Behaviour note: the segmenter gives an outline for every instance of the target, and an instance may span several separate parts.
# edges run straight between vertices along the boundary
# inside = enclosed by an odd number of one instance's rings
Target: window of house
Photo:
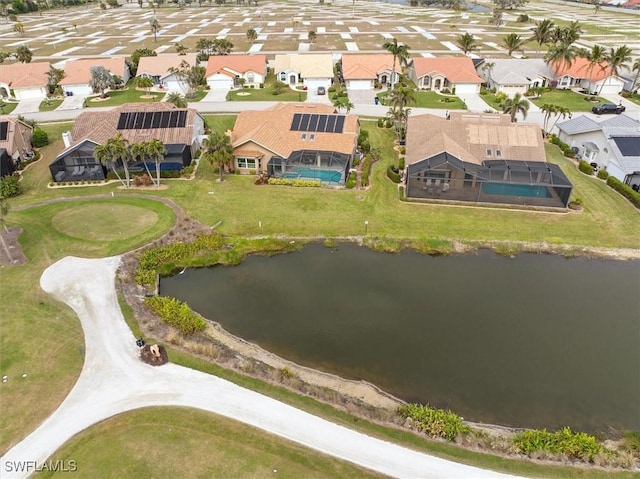
[[[495,155],[496,153],[496,158],[501,158],[501,150],[497,149],[499,150],[496,150]]]
[[[311,133],[309,137],[309,140],[312,141],[315,139],[315,134],[313,133]]]
[[[256,160],[255,158],[243,157],[237,157],[236,160],[236,167],[238,168],[255,169],[256,167]]]
[[[286,72],[281,72],[280,75],[280,79],[282,82],[286,82],[287,78]]]
[[[492,150],[490,149],[486,149],[486,155],[487,157],[491,157],[492,155]]]
[[[301,139],[304,140],[306,140],[306,133],[302,133],[301,135]]]
[[[248,73],[247,76],[247,81],[250,83],[254,83],[254,74],[252,73]]]

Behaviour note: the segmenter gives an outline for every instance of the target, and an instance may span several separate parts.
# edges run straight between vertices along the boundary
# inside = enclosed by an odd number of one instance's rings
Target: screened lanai
[[[407,169],[406,184],[406,197],[416,198],[523,205],[547,207],[567,207],[572,189],[572,184],[557,165],[544,162],[501,159],[502,160],[487,160],[479,164],[465,162],[446,152],[444,152],[429,158],[409,165]]]
[[[278,178],[307,179],[318,180],[324,183],[333,184],[344,184],[347,177],[351,161],[351,156],[346,154],[331,151],[309,150],[299,150],[293,152],[288,158],[274,157],[269,160],[267,171],[269,175]]]

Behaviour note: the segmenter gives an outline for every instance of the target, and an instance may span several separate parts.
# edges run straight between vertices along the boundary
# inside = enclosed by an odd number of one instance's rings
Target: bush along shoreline
[[[581,464],[627,470],[640,470],[640,434],[631,431],[618,441],[599,441],[595,436],[582,432],[574,432],[567,427],[551,432],[544,430],[515,430],[498,426],[480,425],[468,422],[454,412],[419,404],[402,404],[394,411],[363,403],[355,410],[366,419],[395,427],[401,427],[428,438],[456,444],[465,448],[504,456],[546,460],[561,464]],[[304,246],[305,242],[270,238],[242,239],[230,239],[214,232],[201,231],[193,234],[191,240],[161,243],[134,254],[136,261],[134,275],[135,283],[149,292],[154,290],[158,275],[170,275],[186,267],[198,267],[219,264],[231,265],[238,264],[249,254],[278,254],[297,250]],[[206,321],[190,309],[188,305],[173,298],[162,298],[151,294],[146,294],[143,303],[157,318],[174,331],[170,342],[180,345],[193,341],[197,347],[195,352],[208,348],[223,350],[225,346],[220,344],[206,333]],[[288,376],[277,375],[276,381],[298,393],[308,394],[315,386],[302,382],[292,370]],[[334,392],[328,395],[312,395],[320,400],[340,406],[350,399]],[[366,246],[384,250],[402,250],[402,242],[381,247],[374,242]],[[243,364],[250,360],[254,368],[240,368],[246,374],[258,373],[258,361],[254,358],[245,358]],[[209,354],[207,359],[220,363],[221,353]],[[265,379],[265,371],[261,371],[261,378]],[[326,240],[328,246],[334,241]]]

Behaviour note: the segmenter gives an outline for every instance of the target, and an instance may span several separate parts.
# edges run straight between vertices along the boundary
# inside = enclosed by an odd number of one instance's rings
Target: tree
[[[229,55],[234,47],[233,43],[226,39],[214,39],[213,42],[214,53],[217,55]]]
[[[13,31],[23,36],[25,32],[23,23],[19,22],[18,22],[14,24]]]
[[[491,87],[492,81],[492,71],[495,66],[495,62],[487,62],[482,66],[482,70],[487,74],[487,83],[489,87]]]
[[[406,133],[406,126],[411,109],[407,107],[416,103],[415,89],[412,83],[408,81],[407,77],[401,75],[397,83],[387,96],[390,108],[387,114],[393,122],[397,140],[404,140]]]
[[[114,83],[113,78],[111,74],[105,67],[101,66],[94,66],[90,68],[91,79],[90,77],[89,85],[92,89],[94,93],[100,93],[101,98],[106,98],[107,96],[105,92],[106,90],[114,87]]]
[[[152,78],[151,78],[147,76],[143,76],[139,77],[136,77],[136,83],[139,88],[143,88],[147,90],[147,95],[151,95],[151,89],[154,85],[155,83]]]
[[[47,72],[47,82],[48,90],[49,94],[54,94],[58,86],[59,82],[63,79],[65,75],[64,70],[55,68],[52,64]]]
[[[107,167],[112,169],[120,181],[128,188],[130,185],[130,179],[128,165],[132,158],[129,145],[119,132],[115,137],[109,138],[103,145],[99,145],[94,148],[94,156],[96,160]],[[119,175],[116,167],[120,161],[125,172],[125,182]]]
[[[582,29],[578,20],[571,22],[564,30],[563,37],[563,41],[568,44],[571,45],[577,41],[581,37]]]
[[[514,33],[510,33],[503,38],[503,44],[508,51],[509,58],[512,54],[515,50],[520,50],[522,46],[526,41],[526,39],[521,38],[520,35]]]
[[[186,100],[183,95],[177,92],[172,92],[167,95],[166,102],[172,104],[178,108],[185,108],[188,106]]]
[[[32,51],[26,46],[22,45],[23,46],[18,46],[16,50],[15,56],[18,61],[22,63],[30,63],[32,59],[33,55]]]
[[[187,85],[188,89],[187,98],[195,96],[195,93],[199,86],[205,83],[205,79],[206,69],[201,66],[192,66],[185,60],[183,60],[178,67],[171,67],[168,71],[174,74],[179,82]]]
[[[511,9],[520,8],[527,4],[529,0],[493,0],[493,3],[497,5],[500,9]]]
[[[536,22],[535,26],[532,30],[533,33],[531,39],[535,41],[538,46],[537,51],[539,53],[541,49],[542,45],[548,43],[551,37],[551,32],[553,31],[554,25],[553,21],[549,19],[544,19]]]
[[[633,64],[631,70],[636,72],[630,91],[635,92],[639,85],[638,84],[638,80],[640,76],[640,58],[637,58]]]
[[[611,75],[617,76],[621,68],[627,68],[632,59],[632,50],[628,46],[624,45],[617,48],[611,47],[609,54],[606,56],[606,60],[610,67]],[[604,86],[606,82],[606,79],[602,84],[600,89],[599,96],[601,95]]]
[[[177,43],[174,45],[177,53],[182,56],[182,55],[186,55],[186,53],[188,50],[188,48],[180,43]]]
[[[407,61],[409,57],[408,46],[403,44],[398,44],[397,39],[394,37],[392,41],[383,43],[383,48],[393,55],[393,70],[391,76],[392,79],[391,84],[391,89],[394,86],[396,77],[396,64],[398,60],[402,65]]]
[[[154,183],[158,188],[160,185],[160,166],[167,152],[164,143],[158,139],[151,139],[151,140],[138,143],[131,145],[131,158],[140,158],[143,163],[144,163],[145,169],[150,178],[152,177],[146,162],[147,158],[153,160],[155,164],[156,179]]]
[[[478,47],[478,45],[473,35],[467,32],[457,37],[456,44],[463,52],[466,55]]]
[[[310,43],[314,43],[317,37],[317,35],[315,31],[312,30],[308,32],[308,39]]]
[[[499,27],[504,24],[504,18],[503,11],[497,8],[494,8],[492,14],[492,18],[491,23],[495,25],[497,27]]]
[[[247,30],[246,35],[247,38],[250,42],[252,44],[257,40],[258,36],[258,35],[255,29],[251,28],[252,29]]]
[[[607,53],[605,48],[597,44],[594,44],[591,50],[582,50],[579,52],[580,56],[588,60],[589,64],[588,71],[588,78],[591,85],[593,75],[593,71],[597,65],[602,71],[608,68],[608,66],[606,63],[606,57]]]
[[[130,61],[130,67],[131,75],[134,76],[137,74],[138,65],[141,57],[157,56],[156,52],[147,48],[143,48],[141,49],[137,49],[131,54]]]
[[[529,107],[529,103],[520,93],[516,93],[513,98],[508,98],[504,101],[503,106],[503,113],[509,114],[511,118],[511,122],[517,122],[516,114],[521,113],[525,120]]]
[[[220,177],[218,181],[224,181],[223,175],[225,167],[229,165],[233,159],[233,149],[230,143],[229,137],[225,134],[219,131],[215,131],[208,136],[203,142],[203,150],[202,157],[212,165],[218,165]]]
[[[561,43],[561,44],[552,46],[546,53],[544,58],[546,63],[552,66],[556,72],[566,67],[567,68],[573,64],[576,56],[576,50],[573,46]]]
[[[150,19],[150,24],[151,30],[154,36],[154,42],[157,42],[157,32],[160,30],[161,26],[158,21],[154,14],[154,17]]]
[[[539,109],[544,113],[543,126],[543,130],[546,137],[549,134],[557,122],[560,117],[564,118],[568,116],[571,118],[571,113],[569,109],[565,107],[554,104],[545,104]],[[549,128],[549,122],[552,116],[557,116],[555,121]]]

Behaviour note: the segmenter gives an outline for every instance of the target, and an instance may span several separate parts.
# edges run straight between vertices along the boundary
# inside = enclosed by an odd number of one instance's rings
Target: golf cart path
[[[181,406],[198,408],[234,419],[330,455],[394,477],[443,479],[468,478],[501,478],[514,477],[440,459],[355,432],[214,376],[172,364],[154,367],[141,362],[134,337],[125,322],[118,304],[114,280],[120,257],[93,259],[66,257],[47,268],[40,279],[43,290],[69,305],[80,319],[85,339],[85,361],[79,379],[70,393],[55,412],[27,437],[8,451],[0,460],[2,479],[28,477],[33,471],[16,472],[17,461],[36,461],[39,465],[73,436],[94,424],[120,413],[148,406]]]

